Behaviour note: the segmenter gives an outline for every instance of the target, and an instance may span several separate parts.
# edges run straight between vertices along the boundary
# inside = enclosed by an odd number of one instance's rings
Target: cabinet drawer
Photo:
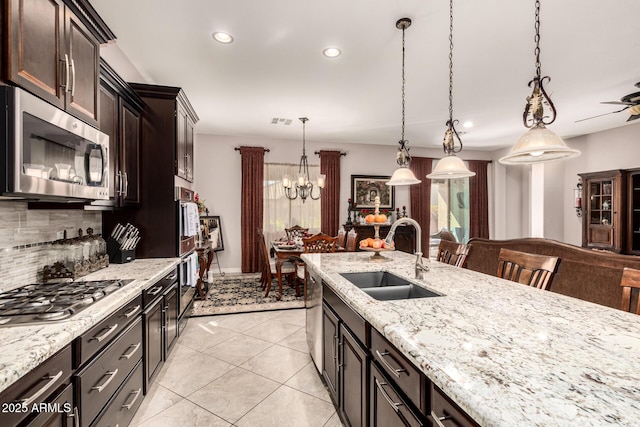
[[[13,410],[9,407],[8,412],[0,411],[0,425],[5,426],[17,425],[21,421],[34,415],[31,411],[32,405],[46,402],[50,402],[56,391],[69,382],[72,371],[72,355],[71,346],[68,346],[44,362],[8,388],[0,396],[0,402],[10,404],[20,404],[20,409]]]
[[[371,371],[370,412],[370,427],[377,427],[404,426],[421,427],[425,425],[421,417],[415,414],[391,381],[388,381],[382,373],[377,369],[376,364],[371,364]]]
[[[74,343],[75,347],[75,352],[74,367],[77,368],[88,360],[114,338],[138,317],[142,310],[140,297],[136,297],[128,303],[123,306],[110,316],[76,339]]]
[[[371,328],[371,352],[374,358],[387,375],[388,377],[392,379],[411,401],[426,415],[427,411],[426,404],[426,377],[391,344],[376,330]]]
[[[131,371],[142,358],[142,322],[140,317],[117,339],[113,342],[92,362],[76,374],[76,391],[79,403],[81,425],[89,425],[96,416],[113,395]]]
[[[329,287],[323,282],[323,297],[328,305],[333,309],[338,316],[354,335],[357,338],[367,347],[369,346],[368,331],[368,325],[364,319],[352,309]]]
[[[438,387],[431,383],[431,419],[432,417],[434,427],[442,426],[473,427],[478,427],[478,424],[444,394]]]
[[[143,309],[147,308],[150,304],[158,298],[173,284],[177,282],[178,278],[178,273],[177,269],[175,269],[169,273],[153,285],[142,292],[143,304]]]
[[[41,412],[25,426],[32,427],[71,427],[76,425],[74,420],[78,415],[77,409],[74,405],[73,394],[73,385],[69,384],[54,396],[49,406],[52,412]]]
[[[128,426],[143,400],[143,375],[142,362],[140,361],[135,369],[111,401],[106,407],[98,419],[91,427],[105,427]]]

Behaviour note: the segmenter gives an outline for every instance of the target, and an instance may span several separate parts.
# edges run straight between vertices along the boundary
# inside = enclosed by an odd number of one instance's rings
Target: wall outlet
[[[59,241],[59,239],[63,239],[64,237],[64,231],[58,231],[56,235],[56,237]]]

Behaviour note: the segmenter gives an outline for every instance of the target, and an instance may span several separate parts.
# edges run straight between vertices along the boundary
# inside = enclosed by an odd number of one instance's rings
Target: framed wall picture
[[[223,237],[220,216],[207,216],[200,216],[202,235],[202,240],[210,240],[215,251],[220,251],[224,250]]]
[[[380,197],[380,209],[394,209],[395,199],[394,187],[385,184],[390,178],[390,176],[351,175],[351,199],[356,204],[355,208],[359,210],[366,209],[373,209],[376,195]]]

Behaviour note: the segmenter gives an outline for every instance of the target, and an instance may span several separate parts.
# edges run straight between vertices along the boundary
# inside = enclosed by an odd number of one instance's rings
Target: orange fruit
[[[383,223],[387,221],[387,216],[383,214],[378,214],[380,215],[375,215],[375,222],[379,223]]]
[[[365,218],[365,222],[369,223],[373,223],[375,220],[375,216],[372,214],[367,214]]]
[[[373,241],[371,245],[372,248],[377,249],[381,248],[383,244],[383,241],[379,239],[377,239]]]
[[[359,246],[362,248],[368,247],[368,244],[367,239],[363,239],[359,242]]]

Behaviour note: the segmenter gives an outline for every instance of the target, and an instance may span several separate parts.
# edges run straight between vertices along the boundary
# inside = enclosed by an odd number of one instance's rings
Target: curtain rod
[[[341,157],[342,156],[346,156],[348,154],[345,152],[340,152]],[[314,154],[319,155],[320,153],[320,151],[315,151]]]
[[[235,147],[234,150],[237,151],[241,151],[241,147]],[[264,148],[262,149],[266,152],[270,152],[270,149],[266,148]],[[250,147],[253,148],[262,148],[260,147]]]

